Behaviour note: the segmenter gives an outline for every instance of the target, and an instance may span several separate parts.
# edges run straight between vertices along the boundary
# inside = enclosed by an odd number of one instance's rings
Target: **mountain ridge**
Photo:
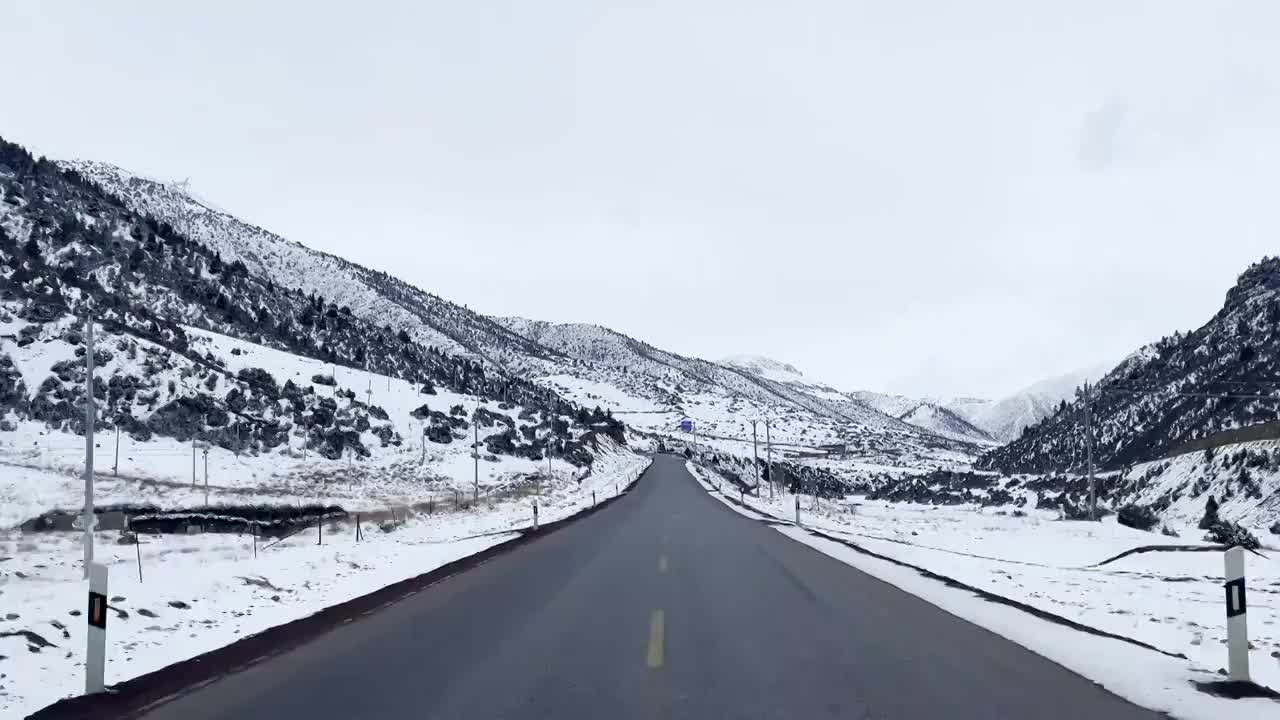
[[[709,392],[730,403],[745,397],[785,413],[792,409],[847,426],[854,432],[876,434],[875,444],[949,447],[971,453],[974,449],[954,439],[887,417],[824,386],[780,382],[737,368],[669,352],[605,327],[484,316],[383,273],[319,251],[246,222],[169,184],[137,176],[109,163],[70,161],[59,164],[135,211],[154,217],[206,244],[227,261],[315,296],[365,321],[405,331],[411,339],[452,354],[479,361],[506,377],[527,379],[560,378],[553,385],[571,390],[576,383],[563,384],[568,377],[577,376],[588,384],[600,381],[677,411],[688,404],[689,391]]]
[[[335,255],[319,251],[244,221],[229,212],[208,205],[171,185],[140,176],[116,165],[98,161],[59,161],[57,165],[74,171],[140,213],[159,218],[192,239],[207,244],[230,262],[238,260],[257,273],[271,275],[287,285],[327,296],[339,305],[350,307],[355,314],[375,322],[399,322],[424,343],[452,353],[482,359],[502,368],[512,359],[508,349],[514,346],[525,356],[547,356],[553,353],[534,345],[484,316],[420,289],[381,271],[373,270]]]
[[[1112,470],[1155,459],[1205,436],[1274,420],[1276,402],[1280,400],[1280,359],[1274,349],[1280,341],[1280,258],[1266,257],[1248,267],[1226,293],[1222,307],[1208,321],[1189,333],[1180,331],[1134,351],[1100,381],[1093,402],[1095,454],[1099,467]],[[1063,458],[1083,457],[1084,433],[1082,426],[1083,398],[1073,398],[1012,442],[981,457],[979,466],[1008,471],[1041,472],[1061,469],[1072,462]]]

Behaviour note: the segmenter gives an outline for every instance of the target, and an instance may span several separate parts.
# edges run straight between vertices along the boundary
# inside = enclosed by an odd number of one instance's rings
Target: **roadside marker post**
[[[533,528],[535,531],[538,530],[539,525],[538,514],[538,507],[537,500],[534,500],[532,504],[533,512]]]
[[[1248,646],[1247,611],[1244,566],[1244,548],[1236,546],[1225,551],[1225,592],[1228,633],[1229,676],[1232,681],[1250,682]]]
[[[800,497],[798,494],[794,496],[795,500],[795,523],[798,527],[801,523],[800,512]]]
[[[89,565],[89,581],[87,625],[86,680],[85,691],[87,695],[104,692],[106,624],[108,588],[108,569],[106,565],[94,562]]]
[[[596,492],[592,490],[592,507],[595,507],[597,503],[596,500]]]

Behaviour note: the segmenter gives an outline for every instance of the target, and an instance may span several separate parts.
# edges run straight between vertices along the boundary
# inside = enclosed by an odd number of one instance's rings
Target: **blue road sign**
[[[680,424],[680,429],[684,432],[692,432],[694,428],[694,424],[692,420],[688,419],[683,419]]]

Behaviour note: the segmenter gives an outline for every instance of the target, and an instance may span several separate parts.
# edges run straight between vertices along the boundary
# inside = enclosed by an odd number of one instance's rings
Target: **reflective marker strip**
[[[1230,618],[1245,614],[1247,610],[1245,595],[1245,582],[1244,577],[1225,583],[1226,595],[1227,617]]]
[[[105,629],[106,623],[106,618],[107,600],[106,596],[100,593],[89,592],[88,617],[88,624],[93,627]]]

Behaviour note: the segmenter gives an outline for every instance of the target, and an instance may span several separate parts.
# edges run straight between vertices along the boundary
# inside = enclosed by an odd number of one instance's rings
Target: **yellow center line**
[[[650,669],[661,669],[664,662],[664,647],[665,625],[664,612],[659,609],[653,611],[651,618],[648,649],[646,661]]]
[[[662,574],[666,573],[668,568],[668,561],[666,555],[661,555],[659,559],[658,568],[658,572]]]

